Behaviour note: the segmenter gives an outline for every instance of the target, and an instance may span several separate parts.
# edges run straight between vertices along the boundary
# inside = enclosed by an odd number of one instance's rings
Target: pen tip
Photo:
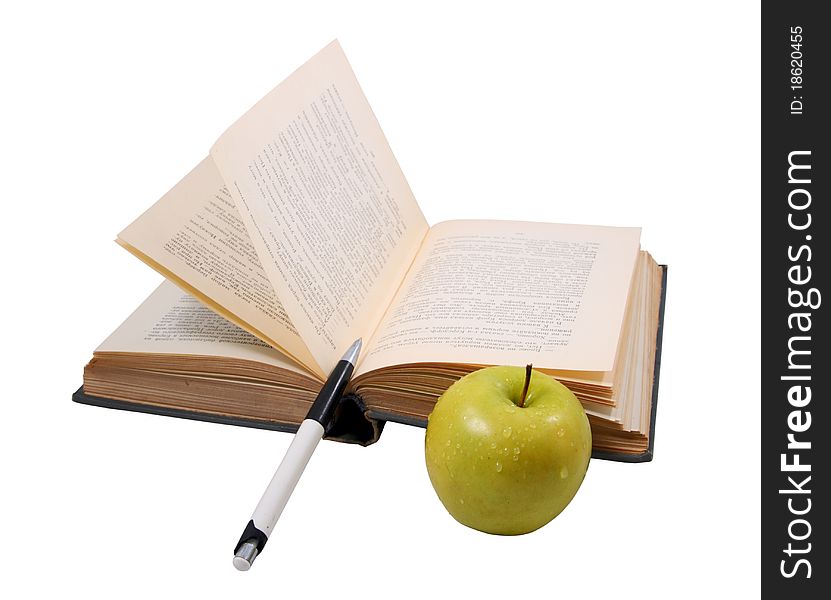
[[[357,358],[360,352],[362,344],[362,338],[358,338],[349,348],[343,356],[341,360],[349,361],[353,366],[356,364]]]

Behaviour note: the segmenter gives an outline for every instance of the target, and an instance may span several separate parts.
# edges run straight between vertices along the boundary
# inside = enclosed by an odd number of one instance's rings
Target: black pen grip
[[[340,360],[320,391],[306,417],[308,419],[312,419],[318,422],[326,429],[330,426],[340,400],[354,370],[353,364],[346,360]]]

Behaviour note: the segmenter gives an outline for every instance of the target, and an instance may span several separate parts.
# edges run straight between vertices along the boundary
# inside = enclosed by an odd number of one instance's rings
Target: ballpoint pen
[[[307,415],[300,425],[283,459],[255,509],[251,518],[234,550],[233,564],[238,570],[245,571],[249,569],[256,558],[262,551],[272,531],[307,464],[333,417],[344,390],[351,376],[361,348],[361,339],[357,339],[350,347],[335,367],[319,393]]]

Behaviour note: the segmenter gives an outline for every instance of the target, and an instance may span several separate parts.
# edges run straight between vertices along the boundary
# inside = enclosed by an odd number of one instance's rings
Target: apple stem
[[[523,409],[525,402],[530,382],[532,370],[532,364],[527,364],[526,369],[525,380],[518,406]]]

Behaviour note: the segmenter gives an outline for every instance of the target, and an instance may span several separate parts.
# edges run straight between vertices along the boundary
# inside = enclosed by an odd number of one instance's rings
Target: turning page
[[[338,43],[333,42],[267,95],[221,137],[210,152],[231,193],[265,271],[288,316],[324,373],[330,371],[353,340],[362,336],[366,344],[403,279],[429,228]]]
[[[537,368],[582,371],[612,371],[635,263],[639,252],[640,229],[505,221],[449,221],[434,226],[370,344],[368,352],[359,369],[361,373],[388,366],[423,362],[483,365],[524,365],[532,362]]]
[[[207,157],[162,198],[122,232],[117,241],[129,251],[226,318],[282,351],[321,377],[325,376],[296,331],[266,276],[228,191],[211,158]]]

